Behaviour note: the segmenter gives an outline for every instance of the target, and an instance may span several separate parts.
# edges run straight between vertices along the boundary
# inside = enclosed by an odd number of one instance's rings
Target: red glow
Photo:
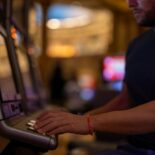
[[[110,81],[116,81],[121,80],[125,77],[124,76],[125,60],[123,56],[107,56],[109,57],[105,57],[103,63],[103,76],[105,80]]]

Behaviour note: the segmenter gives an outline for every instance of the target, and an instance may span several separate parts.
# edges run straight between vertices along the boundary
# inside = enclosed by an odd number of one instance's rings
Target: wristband
[[[94,128],[93,128],[90,115],[87,116],[87,121],[89,134],[93,135],[94,131]]]

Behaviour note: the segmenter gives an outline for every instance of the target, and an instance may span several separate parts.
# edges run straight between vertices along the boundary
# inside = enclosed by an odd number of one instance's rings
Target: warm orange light
[[[17,32],[15,28],[11,28],[11,36],[14,40],[17,39]]]
[[[53,45],[49,47],[47,52],[47,56],[52,57],[54,57],[67,58],[75,56],[76,53],[75,48],[74,46],[70,45],[54,44],[56,45]]]

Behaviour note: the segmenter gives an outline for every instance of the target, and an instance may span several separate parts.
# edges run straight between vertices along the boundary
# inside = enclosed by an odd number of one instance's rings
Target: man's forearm
[[[102,114],[92,116],[92,122],[93,126],[96,131],[111,132],[111,133],[128,134],[139,134],[151,132],[155,132],[155,101],[152,102],[145,105],[139,106],[138,107],[127,110],[118,111],[110,112]]]
[[[106,104],[101,107],[91,111],[85,114],[94,115],[99,114],[112,111],[121,110],[127,109],[129,105],[130,99],[128,94],[128,90],[126,85],[124,82],[123,87],[123,88],[119,95]]]
[[[100,107],[89,112],[86,114],[93,115],[109,112],[112,111],[120,110],[123,110],[128,108],[128,100],[124,99],[123,99],[119,96],[116,97],[112,100],[106,104],[101,107]]]

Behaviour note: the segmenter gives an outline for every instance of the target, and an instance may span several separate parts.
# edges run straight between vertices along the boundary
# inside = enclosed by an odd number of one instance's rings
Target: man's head
[[[129,6],[132,10],[138,24],[144,26],[155,26],[155,0],[127,0]]]

